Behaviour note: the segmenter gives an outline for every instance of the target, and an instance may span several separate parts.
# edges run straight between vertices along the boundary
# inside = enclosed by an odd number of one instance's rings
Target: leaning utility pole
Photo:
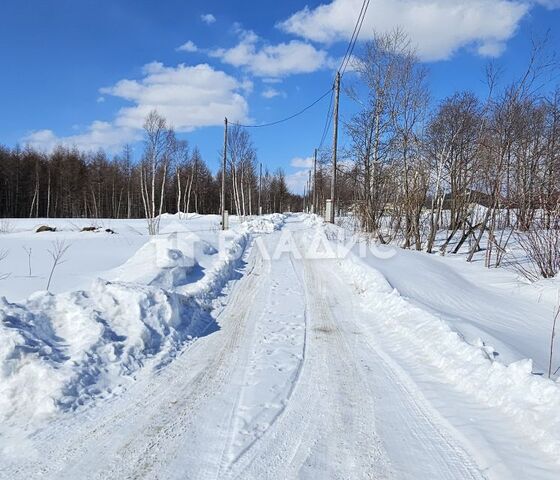
[[[335,223],[335,211],[337,207],[336,191],[337,169],[337,153],[338,131],[339,94],[340,92],[340,72],[337,72],[335,84],[335,94],[334,117],[333,149],[332,169],[331,188],[331,196],[330,223]]]
[[[223,156],[222,173],[221,206],[222,226],[222,230],[226,230],[226,221],[225,198],[225,181],[226,171],[227,149],[227,139],[228,121],[226,116],[224,123],[225,127],[224,132],[224,143]]]
[[[313,198],[314,212],[312,213],[317,213],[318,207],[317,185],[317,149],[315,149],[314,152],[314,162],[313,183]]]

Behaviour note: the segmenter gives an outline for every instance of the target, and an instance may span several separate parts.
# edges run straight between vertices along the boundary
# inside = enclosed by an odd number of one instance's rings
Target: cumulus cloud
[[[310,169],[313,165],[313,157],[308,157],[304,158],[300,157],[296,157],[291,160],[290,165],[295,168],[305,168]]]
[[[252,88],[252,82],[240,81],[222,71],[217,70],[206,64],[201,64],[194,66],[179,65],[175,67],[168,67],[156,61],[145,66],[143,70],[144,77],[140,80],[123,79],[112,86],[100,90],[101,94],[114,96],[125,100],[133,104],[119,110],[112,122],[93,122],[83,133],[65,137],[58,137],[50,130],[42,130],[31,133],[23,140],[28,144],[48,150],[59,144],[79,147],[88,150],[102,148],[112,151],[119,150],[125,143],[133,141],[139,137],[145,118],[150,111],[156,109],[178,132],[187,132],[202,127],[222,125],[224,116],[236,121],[247,121],[248,105],[243,93]]]
[[[140,137],[140,131],[122,127],[116,127],[108,122],[94,121],[84,133],[63,137],[58,137],[52,130],[46,129],[33,132],[28,135],[23,139],[26,144],[43,151],[52,151],[56,146],[63,145],[69,147],[77,147],[84,150],[93,151],[101,149],[114,153],[120,150],[124,144],[138,140]]]
[[[302,194],[306,187],[309,176],[309,170],[300,170],[286,176],[286,182],[288,187],[291,192],[298,194]]]
[[[190,52],[196,52],[198,51],[198,47],[190,40],[180,46],[176,49],[177,51]]]
[[[216,20],[215,16],[213,14],[209,13],[207,14],[202,14],[200,17],[203,22],[209,25],[214,23]]]
[[[111,87],[101,89],[101,93],[108,94],[133,102],[134,106],[121,109],[115,121],[115,125],[141,129],[146,115],[155,108],[179,131],[191,131],[196,128],[221,124],[225,116],[235,119],[245,119],[248,108],[246,100],[239,92],[245,85],[223,71],[216,70],[206,63],[193,66],[179,65],[175,67],[167,67],[157,61],[145,66],[143,70],[145,76],[141,81],[124,79]]]
[[[262,77],[274,78],[301,73],[310,73],[331,66],[332,62],[325,50],[318,49],[306,41],[293,40],[289,42],[272,45],[263,43],[259,37],[252,31],[241,30],[239,43],[233,47],[228,49],[220,48],[209,51],[211,57],[218,58],[224,63],[237,67],[242,67],[254,75]]]
[[[460,48],[474,46],[480,55],[497,56],[502,52],[508,39],[513,36],[521,20],[534,5],[535,1],[523,0],[371,0],[361,33],[360,39],[372,38],[374,32],[383,33],[399,27],[408,33],[422,60],[429,61],[447,59]],[[352,34],[363,0],[334,0],[312,9],[305,7],[278,25],[284,31],[315,42],[328,43],[348,40]],[[551,7],[560,6],[559,0],[538,0],[538,3]]]

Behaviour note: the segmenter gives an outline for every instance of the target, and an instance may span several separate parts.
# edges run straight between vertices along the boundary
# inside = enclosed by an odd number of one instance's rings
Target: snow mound
[[[381,273],[353,256],[339,263],[341,267],[364,298],[363,309],[370,315],[395,338],[413,348],[421,361],[437,368],[445,381],[484,404],[498,409],[506,415],[545,452],[552,454],[556,459],[560,457],[560,384],[533,373],[532,360],[526,359],[506,365],[495,359],[493,348],[486,345],[480,340],[471,344],[467,342],[445,322],[433,314],[410,303],[388,284]]]
[[[74,409],[89,399],[122,383],[122,377],[130,375],[141,367],[147,358],[160,355],[161,361],[180,347],[186,339],[200,335],[212,321],[205,308],[194,299],[175,294],[156,287],[120,282],[110,282],[98,279],[89,290],[54,295],[44,292],[33,296],[23,305],[9,304],[4,298],[0,304],[0,366],[0,417],[8,419],[15,415],[37,419],[61,409]]]
[[[0,425],[33,423],[60,411],[76,409],[94,397],[118,393],[150,359],[154,368],[169,361],[186,342],[216,328],[214,319],[210,314],[213,303],[230,279],[235,278],[253,234],[272,232],[283,224],[284,216],[273,215],[250,221],[220,237],[220,250],[192,233],[178,233],[154,238],[142,247],[122,266],[108,273],[112,281],[97,279],[89,289],[54,295],[47,292],[37,292],[22,303],[11,303],[0,297]]]
[[[253,219],[246,223],[246,228],[248,232],[255,233],[272,233],[273,231],[281,229],[285,222],[286,216],[287,215],[281,214],[274,214],[266,215],[259,217]]]

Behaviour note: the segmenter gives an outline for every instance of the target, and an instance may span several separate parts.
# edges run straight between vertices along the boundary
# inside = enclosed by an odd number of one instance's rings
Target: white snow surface
[[[271,215],[239,225],[218,239],[216,225],[210,220],[203,232],[213,232],[212,242],[204,240],[200,230],[174,216],[166,216],[161,235],[147,241],[125,264],[105,273],[108,280],[96,278],[87,289],[55,294],[39,290],[23,302],[11,302],[0,296],[0,421],[3,425],[32,423],[54,414],[60,410],[74,409],[95,397],[117,393],[146,360],[155,357],[159,363],[165,363],[188,341],[203,334],[212,327],[214,320],[208,313],[211,303],[234,275],[252,233],[273,232],[283,223],[283,216]]]
[[[533,373],[533,362],[529,358],[506,364],[494,357],[495,349],[478,338],[472,345],[460,334],[452,330],[446,322],[434,315],[412,304],[401,296],[380,273],[354,259],[341,262],[341,266],[363,297],[363,308],[372,314],[372,318],[403,343],[408,343],[419,355],[422,361],[437,368],[444,379],[460,391],[473,396],[482,404],[498,408],[544,451],[555,457],[560,458],[560,387],[558,383]]]
[[[560,479],[560,382],[546,378],[547,352],[557,281],[523,284],[512,271],[488,271],[478,264],[466,265],[459,259],[376,246],[327,224],[315,215],[273,215],[241,222],[234,218],[230,232],[220,234],[218,217],[163,217],[161,235],[130,244],[133,255],[116,254],[99,276],[93,266],[84,272],[91,284],[86,288],[33,293],[24,300],[0,300],[0,478],[47,478],[51,479],[158,478],[321,479],[325,478],[466,479]],[[61,232],[83,248],[93,237]],[[16,241],[10,236],[37,237],[21,230],[8,235],[6,242]],[[94,265],[100,243],[85,262]],[[112,224],[123,232],[127,221]]]

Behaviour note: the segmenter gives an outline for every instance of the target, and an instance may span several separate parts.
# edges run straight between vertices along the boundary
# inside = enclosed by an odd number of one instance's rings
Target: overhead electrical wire
[[[283,123],[292,119],[302,114],[311,108],[318,103],[330,93],[332,94],[333,87],[332,87],[317,99],[315,101],[296,113],[282,119],[275,121],[267,123],[261,124],[249,125],[233,122],[230,124],[245,128],[259,128],[272,126]]]
[[[343,76],[348,65],[351,59],[354,48],[358,38],[369,6],[370,0],[364,0],[350,40],[347,49],[340,66],[338,70],[341,74]]]
[[[369,5],[370,0],[363,0],[361,8],[349,42],[345,53],[338,70],[337,71],[340,75],[341,79],[343,77],[351,59],[352,55],[364,22]],[[334,93],[334,83],[332,91],[329,107],[326,118],[324,127],[318,149],[321,150],[325,141],[329,129],[332,122],[332,113]]]
[[[261,128],[274,126],[286,122],[299,116],[314,106],[330,94],[330,99],[328,111],[319,146],[319,150],[322,148],[332,121],[332,116],[334,93],[334,83],[329,89],[313,102],[301,110],[287,117],[274,121],[261,124],[244,124],[237,122],[231,122],[232,125],[238,126],[244,128]],[[344,56],[337,72],[342,77],[346,71],[362,27],[369,6],[370,0],[363,0],[361,9]]]
[[[332,120],[332,114],[331,116],[333,106],[334,94],[334,84],[333,87],[330,100],[324,127],[323,130],[320,143],[319,144],[318,150],[321,150],[330,126],[330,124]]]

